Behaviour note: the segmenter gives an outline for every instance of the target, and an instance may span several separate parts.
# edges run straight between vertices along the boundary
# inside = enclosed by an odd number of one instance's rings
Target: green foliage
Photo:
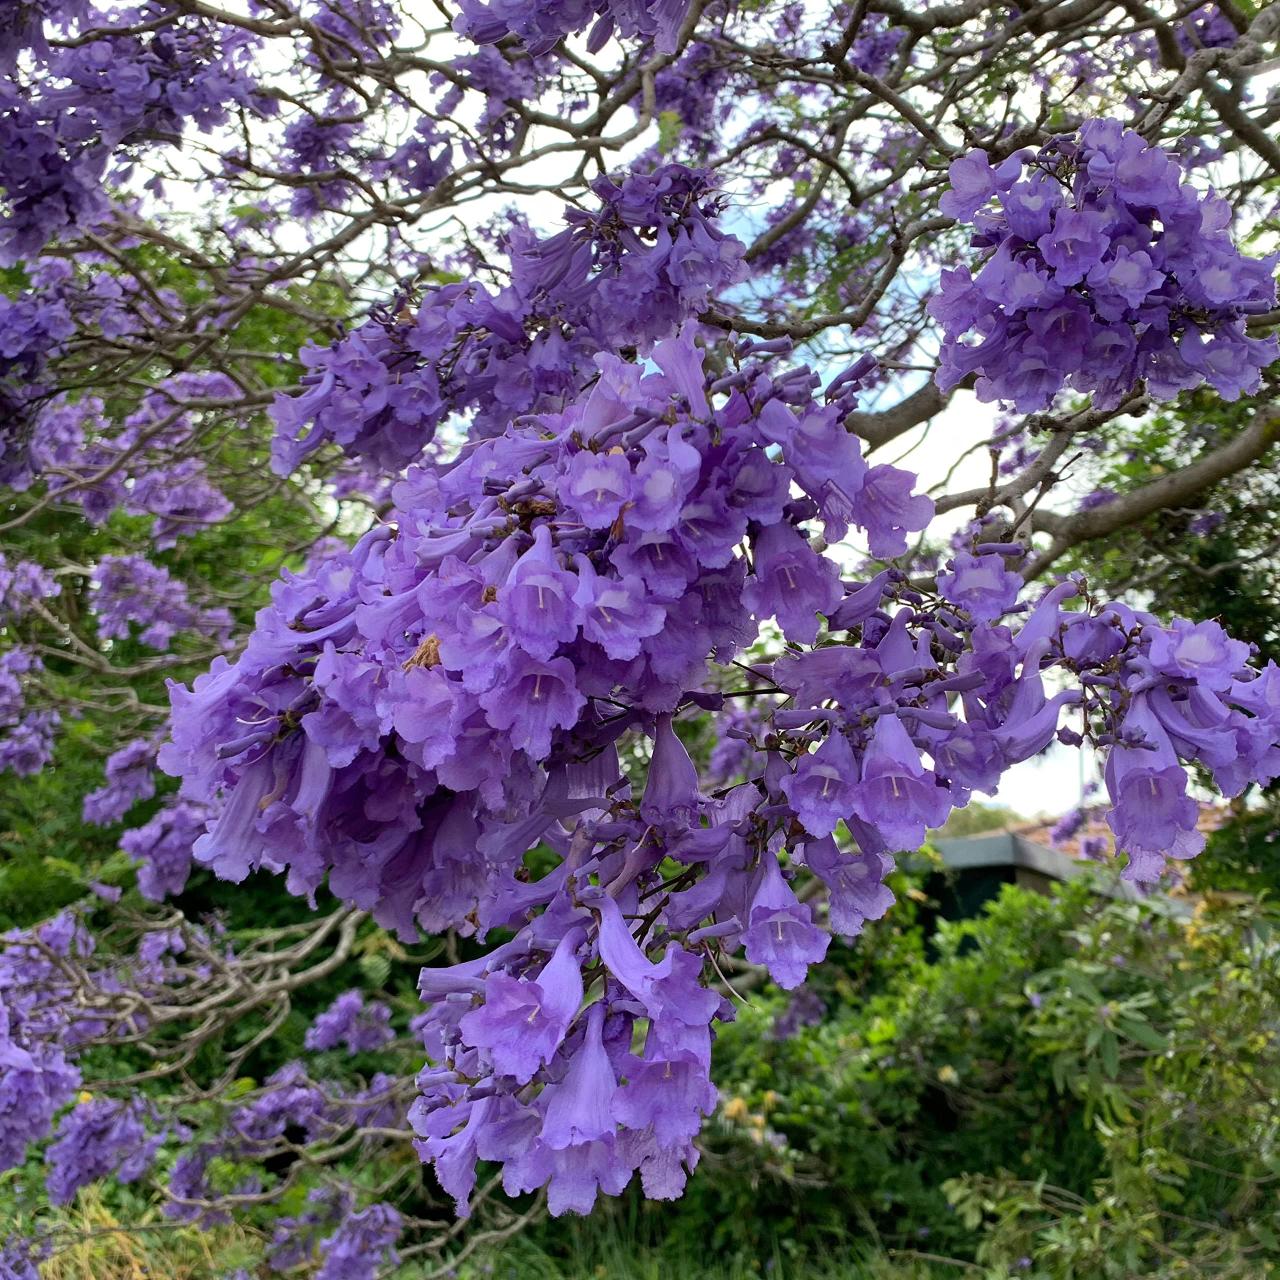
[[[942,925],[934,941],[935,959],[928,959],[918,934],[908,945],[893,935],[902,926],[884,922],[834,959],[865,966],[859,978],[837,979],[827,1019],[785,1040],[770,1037],[782,1000],[755,1001],[721,1039],[718,1077],[725,1100],[709,1143],[710,1176],[693,1180],[689,1195],[710,1221],[685,1223],[695,1236],[710,1232],[722,1247],[753,1232],[756,1252],[772,1233],[804,1248],[858,1233],[891,1248],[925,1248],[948,1254],[969,1244],[969,1234],[949,1211],[942,1184],[974,1167],[1045,1171],[1079,1184],[1097,1169],[1098,1145],[1077,1123],[1079,1104],[1018,1046],[1029,1007],[1026,989],[1036,974],[1066,958],[1061,923],[1098,908],[1083,885],[1052,899],[1010,888],[979,921]]]
[[[1249,906],[1200,909],[1190,922],[1156,916],[1140,906],[1124,904],[1079,923],[1068,935],[1073,946],[1066,964],[1042,974],[1034,984],[1041,1004],[1024,1026],[1032,1053],[1078,1104],[1103,1157],[1099,1176],[1088,1185],[1065,1183],[1046,1171],[1032,1178],[1000,1172],[969,1174],[946,1188],[966,1226],[982,1232],[976,1257],[1000,1273],[1027,1258],[1022,1271],[1035,1280],[1108,1280],[1112,1277],[1265,1277],[1280,1268],[1280,1215],[1274,1189],[1280,1174],[1280,1114],[1275,1105],[1280,1074],[1275,1030],[1280,1009],[1280,956],[1272,919]]]
[[[945,838],[958,838],[1010,828],[1024,821],[1021,815],[1002,804],[971,800],[965,807],[953,810],[946,823],[935,835]]]
[[[1280,797],[1272,792],[1263,807],[1240,813],[1224,826],[1209,835],[1204,851],[1189,865],[1193,887],[1202,892],[1241,893],[1268,898],[1273,901],[1280,899]]]

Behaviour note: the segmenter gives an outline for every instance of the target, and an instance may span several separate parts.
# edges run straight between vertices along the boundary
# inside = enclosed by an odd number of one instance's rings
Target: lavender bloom
[[[820,1025],[826,1013],[826,1006],[820,997],[808,987],[802,986],[795,991],[782,1014],[775,1018],[769,1037],[780,1041],[791,1039],[804,1027]]]
[[[1217,622],[1208,621],[1197,624],[1177,617],[1169,628],[1153,628],[1150,652],[1151,664],[1166,675],[1193,679],[1205,688],[1217,691],[1225,690],[1246,664],[1250,653],[1248,645],[1230,638]]]
[[[540,662],[522,653],[510,663],[507,683],[480,696],[480,704],[484,709],[487,722],[495,729],[508,731],[511,745],[534,756],[545,757],[550,749],[552,732],[557,728],[568,728],[574,724],[586,701],[576,687],[573,666],[567,658],[556,658],[549,662]]]
[[[783,779],[782,790],[808,832],[817,837],[829,836],[840,822],[853,811],[858,768],[854,755],[844,735],[838,731],[832,731],[815,753],[804,755],[799,761],[794,772]]]
[[[348,1212],[334,1232],[320,1241],[319,1245],[323,1261],[316,1275],[318,1280],[373,1280],[383,1265],[394,1266],[398,1260],[394,1246],[403,1229],[402,1216],[390,1205],[378,1203],[357,1212]]]
[[[339,995],[330,1007],[317,1016],[305,1036],[305,1047],[314,1050],[330,1050],[343,1044],[351,1054],[374,1051],[394,1039],[394,1032],[390,1025],[391,1011],[385,1004],[376,1001],[366,1004],[362,992],[352,990]]]
[[[106,766],[107,785],[85,796],[83,811],[84,821],[97,825],[109,825],[119,820],[134,804],[155,795],[154,765],[156,749],[155,744],[145,739],[134,739],[109,757]]]
[[[1141,736],[1143,747],[1114,747],[1108,755],[1105,770],[1106,787],[1114,807],[1107,817],[1119,848],[1131,856],[1123,875],[1142,884],[1156,881],[1163,870],[1165,857],[1186,858],[1194,856],[1204,846],[1205,837],[1196,830],[1199,808],[1187,794],[1187,777],[1162,727],[1139,697],[1125,722],[1126,729]]]
[[[640,811],[647,822],[660,826],[668,824],[690,826],[697,825],[700,802],[697,771],[685,748],[675,733],[670,716],[660,716],[655,731],[653,749]]]
[[[743,936],[747,958],[753,963],[765,965],[774,981],[786,989],[794,989],[804,981],[809,965],[822,962],[830,942],[830,936],[812,923],[812,910],[807,904],[801,904],[783,878],[776,857],[767,853],[764,863],[763,874],[749,908],[749,925]]]
[[[190,604],[186,585],[172,578],[167,569],[153,564],[143,556],[121,556],[107,555],[94,567],[91,580],[94,594],[92,602],[100,635],[105,638],[129,639],[131,623],[140,626],[139,640],[156,650],[167,650],[178,631],[195,631],[225,640],[232,626],[231,614],[224,608],[200,608]]]
[[[1274,304],[1273,261],[1246,258],[1235,249],[1215,195],[1202,195],[1185,182],[1175,160],[1114,120],[1088,120],[1076,139],[1056,139],[1040,151],[1030,177],[1005,176],[999,185],[974,153],[952,164],[954,190],[942,202],[954,215],[982,226],[982,244],[994,247],[975,284],[967,271],[943,272],[940,291],[928,308],[944,329],[943,357],[937,380],[944,389],[975,372],[980,398],[1012,401],[1020,413],[1043,409],[1064,386],[1092,393],[1099,408],[1115,408],[1143,378],[1152,394],[1164,400],[1205,380],[1229,400],[1257,389],[1260,369],[1276,359],[1277,341],[1250,339],[1245,332],[1246,315]],[[993,195],[999,198],[999,214],[983,209]],[[976,346],[963,344],[968,334],[981,336]]]
[[[753,613],[762,618],[776,617],[789,640],[812,644],[818,632],[818,614],[831,614],[842,596],[834,563],[817,555],[801,535],[783,523],[767,527],[757,538],[755,548],[755,573],[748,583],[745,598]]]
[[[665,1056],[665,1050],[657,1038],[650,1036],[655,1042],[646,1048],[645,1057],[627,1066],[627,1080],[613,1096],[612,1114],[619,1123],[636,1132],[649,1132],[660,1149],[682,1148],[699,1132],[703,1118],[715,1110],[717,1094],[707,1075],[706,1065],[691,1054],[679,1054],[673,1058]]]
[[[28,1145],[47,1136],[55,1114],[72,1096],[80,1081],[79,1071],[65,1057],[62,1049],[36,1035],[26,1036],[20,1016],[6,1006],[4,998],[0,998],[0,1121],[0,1169],[8,1169],[22,1164]],[[29,986],[33,975],[25,974],[25,981]]]
[[[881,919],[893,904],[895,896],[883,881],[894,866],[892,859],[878,848],[871,834],[854,821],[855,831],[862,846],[856,854],[839,850],[830,837],[804,845],[804,861],[826,884],[829,894],[829,920],[832,931],[850,939],[860,934],[866,921]]]
[[[932,773],[923,767],[919,753],[896,716],[886,715],[877,719],[863,762],[862,777],[854,791],[854,812],[877,831],[891,849],[911,850],[923,843],[926,829],[943,825],[951,808],[951,798]]]
[[[540,1141],[552,1150],[580,1148],[601,1139],[612,1138],[615,1126],[611,1110],[617,1087],[617,1080],[602,1040],[604,1006],[598,1002],[590,1008],[586,1016],[585,1034],[581,1045],[571,1059],[564,1079],[549,1090]]]
[[[80,1101],[61,1119],[47,1156],[49,1167],[46,1183],[50,1199],[59,1206],[69,1203],[81,1187],[113,1173],[122,1182],[131,1182],[146,1172],[153,1160],[160,1138],[148,1138],[142,1124],[142,1109],[139,1103],[123,1104],[104,1097]]]
[[[938,589],[945,598],[967,610],[977,622],[992,622],[1017,603],[1023,584],[1022,576],[1007,568],[1004,557],[994,554],[975,555],[960,553],[948,563],[948,571],[938,575]]]
[[[542,1065],[552,1059],[582,1002],[583,988],[578,961],[574,953],[579,937],[576,931],[565,936],[536,979],[517,980],[499,970],[486,979],[483,1005],[465,1015],[459,1025],[465,1043],[486,1051],[497,1074],[512,1076],[521,1085],[528,1082]]]
[[[516,643],[534,658],[547,662],[554,654],[559,644],[576,636],[579,622],[577,606],[574,601],[577,584],[573,575],[559,567],[552,547],[550,529],[545,523],[535,531],[534,546],[520,558],[506,583],[499,591],[500,614]]]
[[[206,828],[209,814],[205,806],[177,800],[164,806],[143,826],[125,831],[121,837],[121,847],[126,853],[142,862],[138,875],[138,886],[144,897],[157,901],[181,892],[189,876],[192,864],[194,842]]]
[[[619,516],[631,495],[632,475],[630,466],[621,451],[598,455],[585,450],[576,455],[570,464],[566,479],[565,493],[573,509],[588,528],[607,529]]]

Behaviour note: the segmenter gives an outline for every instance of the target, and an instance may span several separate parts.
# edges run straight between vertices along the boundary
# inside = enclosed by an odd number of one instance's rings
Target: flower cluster
[[[154,742],[140,738],[127,743],[108,758],[105,769],[107,784],[85,796],[83,808],[83,821],[98,825],[109,825],[121,819],[134,804],[155,795],[155,780],[154,771],[156,747]]]
[[[0,551],[0,626],[8,625],[22,618],[43,601],[58,596],[61,592],[61,586],[46,569],[36,562],[23,560],[12,562]]]
[[[319,1014],[305,1035],[305,1046],[313,1050],[330,1050],[342,1045],[351,1053],[369,1052],[386,1044],[395,1037],[390,1025],[391,1013],[389,1007],[378,1001],[366,1003],[361,992],[354,990],[341,994],[329,1008]]]
[[[43,981],[52,966],[44,955],[30,947],[17,948],[9,944],[0,953],[0,1171],[22,1164],[29,1144],[43,1140],[50,1131],[55,1116],[74,1095],[80,1084],[80,1073],[67,1056],[68,1046],[61,1035],[62,1020],[48,1013],[41,1000]],[[67,946],[57,921],[40,927],[40,943],[56,952]]]
[[[155,2],[112,13],[99,30],[119,29],[87,41],[44,48],[42,76],[27,82],[3,55],[7,42],[0,35],[0,185],[5,191],[8,215],[0,224],[0,264],[8,265],[37,256],[52,240],[93,228],[109,216],[112,205],[104,187],[120,176],[115,167],[117,155],[127,167],[127,149],[141,143],[177,142],[188,123],[205,130],[224,122],[235,109],[266,111],[250,67],[255,38],[243,28],[193,16],[177,17]],[[36,39],[41,31],[39,10],[19,25],[19,39]],[[93,11],[80,4],[76,8],[88,18]]]
[[[509,1193],[546,1186],[553,1212],[582,1211],[638,1174],[648,1196],[675,1196],[698,1157],[692,1140],[715,1098],[708,1076],[713,1023],[727,1012],[709,983],[716,951],[740,951],[791,990],[825,954],[830,934],[790,882],[800,872],[826,885],[828,929],[851,937],[888,908],[891,858],[1061,734],[1111,747],[1112,818],[1136,880],[1158,872],[1161,848],[1189,854],[1183,760],[1217,769],[1225,789],[1274,775],[1280,759],[1272,674],[1251,672],[1244,648],[1214,630],[1169,628],[1123,607],[1064,609],[1079,588],[1066,582],[1029,607],[1016,568],[1024,547],[973,540],[943,567],[933,597],[912,589],[895,568],[849,583],[809,539],[815,524],[832,543],[859,527],[876,557],[898,556],[932,513],[906,473],[869,465],[843,423],[868,364],[862,361],[823,390],[808,369],[785,366],[786,342],[738,344],[724,373],[708,373],[692,327],[653,346],[650,368],[600,353],[592,385],[559,411],[514,418],[501,434],[470,441],[453,462],[418,465],[394,489],[398,510],[352,549],[281,581],[244,654],[173,693],[173,739],[161,756],[191,799],[222,805],[194,856],[235,881],[259,867],[283,871],[296,894],[328,887],[406,937],[451,928],[481,939],[497,928],[515,935],[475,961],[423,975],[421,1032],[431,1060],[412,1114],[421,1152],[465,1213],[479,1160],[500,1161]],[[748,670],[757,710],[738,785],[709,794],[677,731],[683,718],[722,706],[708,665],[727,666],[772,618],[789,644],[784,656]],[[623,735],[644,737],[650,754],[644,790],[635,795],[616,748]],[[524,855],[540,845],[560,861],[534,880]],[[1068,707],[1081,714],[1081,732],[1059,726]],[[1079,686],[1050,692],[1054,670]]]
[[[986,153],[976,149],[953,162],[941,211],[974,226],[973,246],[985,252],[976,275],[964,266],[942,272],[941,288],[928,307],[945,332],[937,381],[946,390],[974,373],[980,399],[1010,401],[1020,413],[1044,409],[1064,387],[1092,393],[1096,406],[1113,409],[1139,384],[1162,400],[1206,382],[1229,400],[1258,389],[1261,369],[1278,358],[1278,340],[1249,338],[1244,321],[1275,304],[1274,258],[1256,259],[1239,254],[1230,236],[1231,207],[1216,194],[1198,192],[1185,181],[1177,160],[1112,119],[1087,121],[1076,136],[1058,137],[1036,153],[1020,152],[993,168]]]
[[[42,661],[25,647],[13,647],[0,654],[0,773],[11,772],[19,776],[30,776],[39,772],[52,757],[55,734],[60,722],[59,714],[49,709],[32,709],[27,706],[27,694],[31,679],[44,669]]]
[[[722,203],[706,173],[669,164],[647,174],[631,174],[619,182],[602,177],[592,185],[601,207],[592,213],[571,211],[567,230],[541,240],[519,225],[510,232],[511,276],[508,285],[494,292],[475,280],[432,289],[416,306],[410,299],[375,311],[368,321],[329,348],[305,348],[301,357],[310,370],[301,395],[278,397],[273,413],[278,429],[273,454],[277,471],[287,475],[323,444],[331,443],[394,472],[415,459],[450,415],[472,412],[471,435],[497,435],[514,414],[561,410],[593,372],[592,358],[621,344],[646,350],[742,275],[741,243],[714,225]]]
[[[106,555],[96,564],[91,572],[92,604],[99,635],[104,638],[127,639],[131,633],[131,624],[140,627],[138,640],[154,649],[167,651],[175,634],[181,631],[193,631],[225,639],[233,624],[230,612],[222,607],[198,607],[190,601],[186,584],[172,577],[168,570],[142,555]]]
[[[207,806],[188,801],[174,800],[165,804],[143,825],[124,832],[120,842],[123,851],[139,861],[138,888],[144,897],[156,901],[178,894],[185,886],[192,868],[192,849],[194,842],[205,829],[210,815]]]
[[[123,1104],[110,1098],[84,1098],[61,1118],[45,1156],[49,1167],[46,1182],[51,1201],[59,1206],[69,1203],[80,1188],[109,1175],[126,1184],[144,1176],[151,1166],[164,1137],[163,1132],[149,1135],[144,1125],[146,1106],[138,1100]]]
[[[1200,49],[1232,47],[1239,38],[1239,32],[1217,4],[1210,3],[1201,6],[1183,19],[1175,32],[1175,38],[1184,55],[1189,55]]]
[[[591,27],[587,47],[596,52],[615,34],[625,38],[651,38],[659,52],[672,53],[676,50],[680,28],[690,8],[690,0],[459,0],[460,13],[453,25],[459,34],[479,44],[492,44],[513,36],[534,56],[551,51],[565,36]]]

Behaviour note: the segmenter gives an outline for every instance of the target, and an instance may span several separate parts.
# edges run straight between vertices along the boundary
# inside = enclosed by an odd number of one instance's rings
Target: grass
[[[941,1280],[964,1275],[969,1267],[941,1265],[917,1260],[896,1260],[877,1253],[830,1259],[822,1263],[792,1261],[780,1254],[766,1260],[719,1263],[689,1256],[632,1249],[621,1239],[605,1237],[596,1246],[562,1261],[549,1255],[531,1241],[516,1239],[492,1256],[460,1268],[456,1280]]]
[[[81,1191],[73,1206],[69,1207],[56,1225],[71,1243],[57,1249],[40,1267],[41,1280],[218,1280],[239,1264],[259,1255],[259,1247],[244,1230],[233,1226],[204,1229],[167,1222],[156,1211],[131,1216],[128,1230],[92,1186]]]

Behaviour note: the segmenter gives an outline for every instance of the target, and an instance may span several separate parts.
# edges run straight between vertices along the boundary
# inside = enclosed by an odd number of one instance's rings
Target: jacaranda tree
[[[0,16],[0,531],[0,757],[8,797],[58,780],[78,740],[106,757],[82,816],[119,834],[146,900],[181,896],[193,866],[235,885],[276,875],[315,917],[240,937],[102,884],[88,906],[10,935],[0,966],[0,1163],[38,1162],[55,1205],[98,1178],[160,1179],[171,1216],[208,1224],[275,1207],[280,1271],[312,1258],[326,1280],[373,1277],[395,1249],[446,1260],[470,1238],[458,1222],[414,1218],[395,1191],[406,1165],[353,1177],[408,1140],[479,1235],[518,1226],[524,1194],[544,1189],[551,1213],[583,1212],[637,1178],[648,1198],[680,1196],[715,1098],[710,1050],[745,965],[794,990],[829,946],[889,910],[892,858],[1056,740],[1103,754],[1109,819],[1126,878],[1147,885],[1201,848],[1189,766],[1230,797],[1280,776],[1280,671],[1210,618],[1156,616],[1143,593],[1108,600],[1077,570],[1090,548],[1259,468],[1277,437],[1275,233],[1280,5],[1179,0],[144,0],[9,0]],[[352,991],[316,1019],[300,1055],[260,1082],[238,1072],[272,1037],[298,989],[331,973],[377,928],[404,957],[436,936],[412,1022]],[[1105,472],[1148,437],[1154,420],[1187,439],[1182,464],[1083,495],[1072,477]],[[44,1243],[35,1213],[0,1273],[27,1277]],[[989,482],[956,488],[945,467],[973,447],[989,458]],[[372,1079],[340,1077],[341,1048],[381,1067]],[[712,758],[689,747],[710,716]]]

